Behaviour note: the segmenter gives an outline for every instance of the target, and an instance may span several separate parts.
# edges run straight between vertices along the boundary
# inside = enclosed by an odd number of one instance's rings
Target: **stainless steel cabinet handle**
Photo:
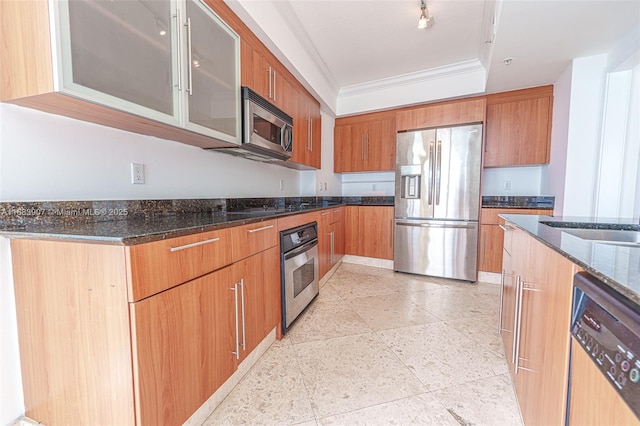
[[[436,148],[436,179],[435,183],[436,189],[436,205],[439,205],[440,201],[441,171],[441,156],[442,158],[441,152],[442,142],[438,140]]]
[[[504,281],[505,275],[505,271],[503,268],[501,275],[500,293],[499,312],[499,318],[498,333],[501,334],[503,330],[502,327],[502,323],[503,303]]]
[[[213,238],[201,241],[183,245],[174,247],[170,247],[170,252],[174,252],[194,247],[215,242],[220,240],[220,238],[216,237],[218,238]]]
[[[176,17],[176,24],[175,28],[177,29],[177,44],[178,66],[177,72],[178,78],[178,90],[182,92],[182,43],[180,11],[181,10],[177,9],[175,17]]]
[[[334,232],[330,232],[332,233],[329,233],[330,239],[330,264],[333,264],[334,262]]]
[[[435,142],[431,141],[429,147],[429,158],[428,181],[428,205],[433,205],[433,184],[434,166],[433,168],[434,162],[434,143]]]
[[[271,66],[269,66],[267,71],[268,75],[268,82],[269,86],[268,93],[268,98],[272,99],[272,70]]]
[[[393,235],[394,221],[392,218],[390,221],[389,243],[389,247],[393,247]]]
[[[248,230],[248,233],[253,233],[261,231],[268,229],[270,229],[274,227],[274,225],[270,225],[259,228],[250,230]]]
[[[309,144],[310,146],[309,151],[313,152],[313,133],[312,129],[313,125],[313,120],[310,116],[309,121]]]
[[[497,225],[505,232],[513,231],[512,230],[512,228],[510,227],[505,226],[501,225]]]
[[[362,134],[361,137],[361,160],[364,161],[364,134]]]
[[[321,216],[325,216],[331,213],[329,212],[324,212],[326,213],[321,213]]]
[[[485,266],[485,252],[486,234],[486,230],[483,230],[482,234],[481,253],[481,265]]]
[[[235,312],[235,353],[233,350],[232,352],[236,357],[236,359],[239,359],[240,352],[239,349],[239,323],[238,300],[238,284],[234,282],[234,287],[229,289],[234,291],[234,296],[235,300],[234,304]]]
[[[192,46],[191,27],[191,23],[190,18],[187,18],[187,24],[186,22],[187,30],[188,54],[188,59],[189,63],[188,70],[188,86],[187,90],[190,96],[193,92],[192,67]]]
[[[240,344],[245,351],[246,349],[246,330],[245,324],[246,320],[245,309],[245,302],[244,283],[244,279],[241,279],[239,284],[241,289],[241,298],[242,320],[242,341]]]
[[[475,228],[475,225],[461,224],[438,224],[418,223],[400,222],[396,222],[397,225],[402,226],[418,227],[437,228],[461,228],[468,229]]]
[[[369,135],[367,132],[366,137],[366,148],[365,158],[368,162],[369,158]]]
[[[513,334],[512,351],[512,364],[516,365],[517,348],[517,344],[519,344],[519,337],[520,311],[519,307],[521,299],[520,296],[520,275],[516,276],[515,301],[514,306],[515,306]],[[516,369],[514,370],[517,374],[517,368],[513,367]]]
[[[277,79],[277,73],[275,69],[273,71],[273,100],[276,101],[277,95],[276,83]]]

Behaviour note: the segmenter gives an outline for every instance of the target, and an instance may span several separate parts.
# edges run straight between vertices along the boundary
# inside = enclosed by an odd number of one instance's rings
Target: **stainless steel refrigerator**
[[[477,278],[477,252],[481,165],[482,124],[460,126],[398,133],[396,153],[394,270],[404,272],[473,281]]]

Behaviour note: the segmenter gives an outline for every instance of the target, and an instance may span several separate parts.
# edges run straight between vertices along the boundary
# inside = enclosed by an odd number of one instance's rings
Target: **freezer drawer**
[[[394,271],[405,272],[471,281],[476,281],[478,228],[478,222],[427,221],[395,220],[394,260]]]

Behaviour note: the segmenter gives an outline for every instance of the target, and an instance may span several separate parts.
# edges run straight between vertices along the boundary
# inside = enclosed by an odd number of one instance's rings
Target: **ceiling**
[[[640,24],[640,0],[439,0],[427,1],[429,13],[435,18],[435,25],[429,29],[417,29],[417,22],[420,12],[420,0],[238,0],[243,3],[270,3],[288,25],[289,29],[333,86],[336,93],[340,90],[413,73],[426,73],[434,69],[445,69],[455,64],[477,62],[487,70],[487,93],[554,83],[572,59],[606,52],[619,40]],[[504,58],[514,58],[508,67],[503,62]]]

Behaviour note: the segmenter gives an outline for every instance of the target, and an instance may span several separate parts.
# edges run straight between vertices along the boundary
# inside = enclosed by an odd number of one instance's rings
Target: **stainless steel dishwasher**
[[[568,413],[567,420],[568,425],[615,425],[640,424],[640,336],[640,308],[632,302],[616,294],[609,286],[586,272],[579,272],[574,277],[574,297],[572,313],[571,341],[571,360]]]

